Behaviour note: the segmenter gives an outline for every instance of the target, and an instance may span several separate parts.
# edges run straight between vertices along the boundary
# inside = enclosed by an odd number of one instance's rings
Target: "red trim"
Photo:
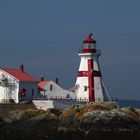
[[[3,68],[4,71],[13,76],[17,79],[21,81],[34,82],[38,82],[38,80],[37,80],[32,76],[28,74],[25,72],[21,72],[20,70],[14,69]]]
[[[23,97],[25,97],[25,93],[24,92],[20,92],[20,96]]]
[[[96,49],[86,48],[84,48],[84,49],[79,52],[81,53],[96,53]]]
[[[93,70],[94,68],[93,63],[93,59],[88,59],[88,73],[89,73],[88,77],[88,81],[89,93],[89,101],[94,101],[95,100],[94,89],[94,75]]]
[[[96,39],[95,41],[92,37],[92,33],[90,34],[89,35],[87,39],[82,42],[84,43],[96,43]]]
[[[77,77],[88,77],[89,73],[88,71],[79,71],[77,75]],[[93,71],[93,72],[94,75],[92,76],[97,77],[103,77],[101,75],[101,71]]]
[[[96,43],[96,41],[92,39],[86,39],[88,40],[84,40],[83,43]]]
[[[40,81],[38,84],[38,86],[39,90],[44,91],[46,91],[45,86],[50,82],[48,81]]]
[[[77,77],[88,77],[88,71],[79,71]]]

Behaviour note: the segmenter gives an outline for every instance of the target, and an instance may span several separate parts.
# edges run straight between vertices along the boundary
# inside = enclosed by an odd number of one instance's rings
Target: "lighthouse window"
[[[88,44],[85,44],[84,48],[88,48]]]
[[[87,86],[84,86],[84,91],[87,91]]]
[[[50,86],[50,91],[52,91],[53,87],[52,83]]]
[[[89,50],[91,47],[91,45],[88,45]]]

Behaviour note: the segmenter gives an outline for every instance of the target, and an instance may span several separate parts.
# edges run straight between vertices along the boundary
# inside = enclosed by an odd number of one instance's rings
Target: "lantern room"
[[[82,53],[96,53],[96,40],[93,39],[92,36],[94,34],[90,33],[88,37],[88,38],[83,41],[83,48],[81,52]]]

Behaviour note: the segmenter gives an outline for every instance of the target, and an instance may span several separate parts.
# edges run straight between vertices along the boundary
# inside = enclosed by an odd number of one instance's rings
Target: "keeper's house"
[[[38,80],[35,79],[35,78],[24,71],[24,65],[20,65],[19,69],[18,69],[0,68],[0,103],[2,103],[13,100],[15,103],[19,103],[22,100],[32,100],[32,98],[38,96]]]
[[[64,89],[58,85],[58,80],[55,81],[57,82],[52,81],[48,81],[44,80],[44,77],[42,77],[40,83],[39,81],[38,86],[40,93],[40,94],[49,99],[57,99],[55,98],[60,99],[69,99],[67,98],[71,99],[75,99],[76,97],[75,98],[75,93],[72,92]]]

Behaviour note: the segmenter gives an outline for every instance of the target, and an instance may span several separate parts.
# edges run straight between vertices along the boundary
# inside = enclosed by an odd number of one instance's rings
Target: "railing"
[[[35,98],[35,97],[31,99],[33,100],[49,100],[58,101],[62,100],[63,101],[67,101],[80,102],[88,102],[88,100],[86,99],[81,99],[73,98],[59,97],[49,97],[51,98],[43,97],[37,97]]]
[[[48,100],[59,101],[63,100],[61,101],[67,101],[80,102],[89,102],[89,100],[85,98],[71,98],[61,97],[55,96],[57,97],[48,97],[50,98],[44,97],[35,97],[31,99],[34,100]],[[117,102],[118,101],[117,98],[112,98],[109,100],[110,99],[96,98],[95,101],[98,102],[104,102],[102,101],[109,102]]]

